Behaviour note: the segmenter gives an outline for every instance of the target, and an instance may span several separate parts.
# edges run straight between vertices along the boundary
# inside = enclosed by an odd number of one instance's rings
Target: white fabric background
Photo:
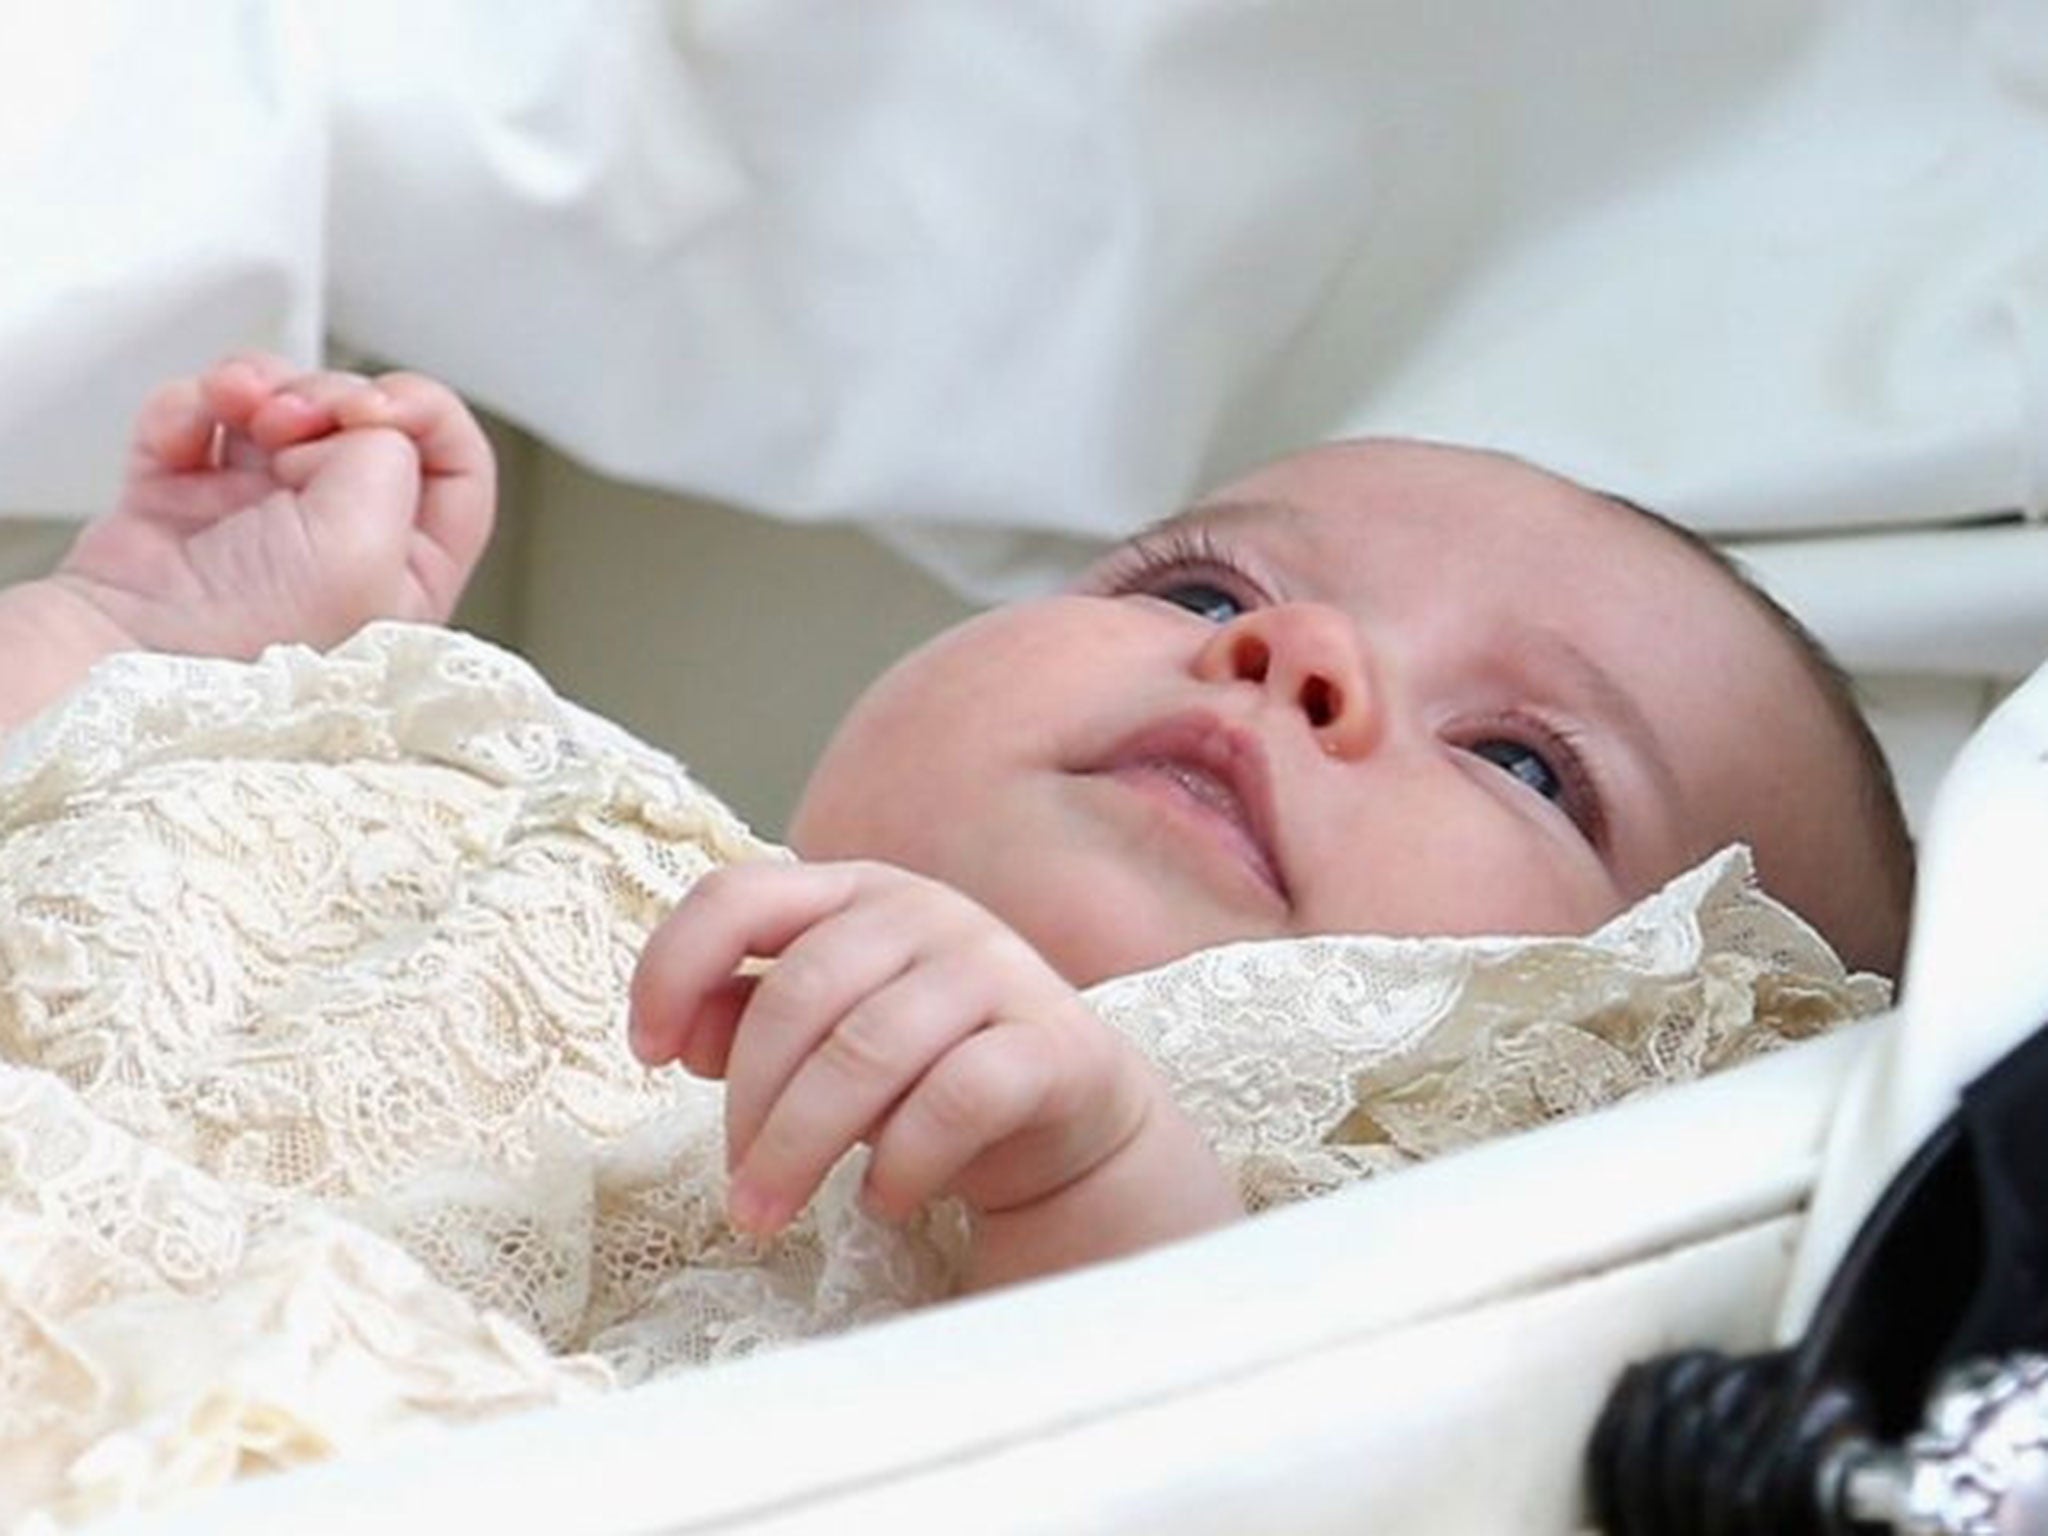
[[[1397,3],[1012,0],[531,0],[220,0],[193,6],[87,0],[0,17],[0,52],[19,62],[0,116],[0,346],[0,507],[84,512],[112,482],[109,446],[144,382],[234,343],[281,344],[308,357],[323,323],[348,345],[426,367],[602,470],[779,514],[873,520],[981,591],[1009,588],[1062,551],[1028,534],[1106,536],[1170,509],[1195,489],[1300,442],[1368,430],[1504,445],[1726,531],[1916,523],[2048,506],[2048,5],[2042,0],[1739,0],[1723,5],[1473,0],[1455,18]]]
[[[84,516],[103,505],[117,482],[128,420],[148,388],[233,346],[264,346],[309,359],[316,355],[324,319],[326,112],[315,45],[296,8],[235,0],[156,7],[143,0],[78,0],[77,4],[0,6],[0,58],[8,62],[0,102],[0,443],[0,508],[9,513]]]
[[[731,3],[425,7],[388,0],[323,12],[337,104],[336,230],[403,228],[404,236],[333,244],[335,326],[372,349],[402,343],[608,469],[802,515],[853,515],[1111,534],[1248,462],[1339,432],[1396,431],[1497,444],[1675,506],[1714,529],[1905,521],[2043,505],[2048,374],[2048,16],[2036,0],[1689,6],[1598,0],[1568,10],[1482,0],[1447,18],[1413,6],[1318,0],[1252,7],[1205,0]]]

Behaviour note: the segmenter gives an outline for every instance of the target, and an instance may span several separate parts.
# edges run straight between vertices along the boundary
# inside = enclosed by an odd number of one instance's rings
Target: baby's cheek
[[[1531,819],[1483,795],[1432,816],[1407,818],[1379,835],[1326,844],[1311,879],[1302,881],[1304,931],[1379,934],[1397,937],[1588,933],[1618,913],[1626,903],[1590,846],[1568,844]]]

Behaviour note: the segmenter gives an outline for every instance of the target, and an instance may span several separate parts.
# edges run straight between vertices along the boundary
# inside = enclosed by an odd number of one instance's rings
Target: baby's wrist
[[[964,1288],[975,1292],[1134,1253],[1240,1219],[1245,1211],[1236,1188],[1207,1142],[1162,1089],[1134,1135],[1086,1174],[1035,1202],[1001,1211],[976,1213],[974,1238]]]
[[[95,661],[120,652],[150,648],[117,613],[117,603],[92,580],[61,571],[6,590],[0,597],[13,598],[18,593],[40,622],[46,624],[53,639],[68,646],[74,654]]]
[[[0,678],[0,730],[11,728],[70,690],[98,660],[122,651],[140,648],[137,639],[86,591],[66,577],[54,576],[21,583],[0,591],[0,652],[11,659],[6,675]]]

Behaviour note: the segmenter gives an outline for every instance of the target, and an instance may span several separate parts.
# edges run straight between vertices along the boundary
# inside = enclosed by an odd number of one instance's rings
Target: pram
[[[159,220],[93,247],[102,304],[78,327],[76,246],[19,239],[4,315],[54,371],[0,414],[9,507],[80,511],[140,384],[237,340],[345,344],[427,367],[600,469],[791,516],[855,517],[980,596],[1028,582],[1099,537],[1282,445],[1336,432],[1395,431],[1494,442],[1667,506],[1733,542],[1874,688],[1879,722],[1923,811],[1958,739],[1977,734],[1926,829],[1925,897],[1899,1013],[1682,1091],[1489,1147],[1180,1248],[595,1403],[239,1489],[159,1528],[750,1530],[951,1526],[1027,1530],[1570,1530],[1582,1519],[1582,1447],[1624,1364],[1685,1345],[1752,1351],[1797,1332],[1867,1205],[1968,1080],[2048,1015],[2048,977],[2030,901],[2048,845],[2048,697],[2037,682],[1979,732],[1985,708],[2048,654],[2048,306],[2039,6],[2015,3],[1935,16],[1897,6],[1733,19],[1582,6],[1564,39],[1507,3],[1459,29],[1332,4],[1270,13],[1168,5],[915,8],[855,23],[818,6],[470,8],[349,7],[349,20],[222,6],[211,48],[183,40],[214,89],[153,73],[165,104],[202,97],[240,122],[182,182],[184,220],[120,194],[121,216]],[[12,56],[104,63],[146,54],[117,7]]]

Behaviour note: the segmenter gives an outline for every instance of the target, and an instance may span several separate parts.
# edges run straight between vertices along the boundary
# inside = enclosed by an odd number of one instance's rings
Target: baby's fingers
[[[692,1031],[699,1012],[751,957],[774,956],[812,925],[853,899],[854,879],[849,867],[760,863],[727,867],[704,877],[655,930],[640,956],[629,992],[629,1043],[637,1058],[651,1066],[690,1056]]]
[[[913,967],[842,1013],[763,1104],[728,1102],[728,1135],[735,1159],[729,1200],[734,1221],[745,1229],[763,1234],[779,1229],[803,1206],[839,1158],[874,1131],[907,1095],[915,1096],[934,1065],[949,1058],[984,1020],[970,981],[942,965]],[[905,1215],[936,1188],[905,1190],[903,1205],[889,1208]],[[751,1013],[744,1026],[743,1044],[763,1035]],[[733,1088],[763,1086],[736,1071]]]
[[[220,423],[208,403],[196,378],[181,378],[157,387],[139,408],[134,424],[132,455],[137,470],[143,473],[196,471],[212,467],[215,439]]]
[[[393,425],[410,437],[418,449],[424,486],[417,527],[431,548],[440,551],[449,571],[464,572],[479,558],[491,534],[496,508],[495,459],[491,444],[476,416],[453,390],[428,376],[408,372],[381,374],[375,381],[375,398],[343,402],[339,410],[345,425]],[[375,412],[375,419],[358,423],[351,414],[359,409]]]
[[[293,370],[285,359],[251,352],[226,358],[198,375],[176,378],[154,389],[139,408],[131,436],[132,472],[145,475],[161,472],[190,473],[219,468],[226,457],[224,438],[245,426],[249,416]]]
[[[823,1074],[832,1091],[862,1092],[852,1079],[881,1071],[891,1074],[885,1095],[892,1098],[905,1082],[899,1043],[886,1038],[896,1011],[920,1012],[914,1005],[933,990],[929,959],[933,949],[950,950],[949,909],[960,903],[901,872],[856,869],[851,878],[856,896],[803,929],[757,979],[728,1058],[726,1119],[729,1159],[736,1168],[793,1082],[823,1052]],[[972,1005],[971,976],[952,988],[956,1009]],[[872,1007],[886,991],[895,993],[892,1005]],[[907,990],[895,991],[921,967],[924,971]]]
[[[360,374],[339,370],[327,370],[301,374],[281,383],[249,413],[245,429],[253,440],[266,449],[276,450],[330,435],[347,427],[395,426],[392,403],[375,383]]]
[[[380,374],[357,399],[344,400],[337,407],[344,426],[392,425],[412,438],[420,451],[423,473],[434,477],[486,474],[494,467],[488,439],[475,415],[455,391],[429,376],[403,371]]]
[[[926,1202],[944,1193],[965,1193],[976,1208],[991,1209],[1041,1197],[1085,1171],[1093,1157],[1083,1138],[1069,1138],[1063,1125],[1048,1121],[1045,1108],[1054,1097],[1059,1073],[1033,1029],[997,1026],[973,1034],[937,1061],[891,1113],[874,1138],[863,1194],[869,1210],[884,1220],[904,1220]],[[1027,1170],[1014,1187],[957,1189],[963,1174],[993,1148],[1035,1136],[1045,1145],[1015,1148],[1012,1160]]]
[[[716,983],[699,1001],[675,1060],[693,1075],[711,1080],[727,1077],[734,1039],[756,985],[756,975],[744,970]]]

